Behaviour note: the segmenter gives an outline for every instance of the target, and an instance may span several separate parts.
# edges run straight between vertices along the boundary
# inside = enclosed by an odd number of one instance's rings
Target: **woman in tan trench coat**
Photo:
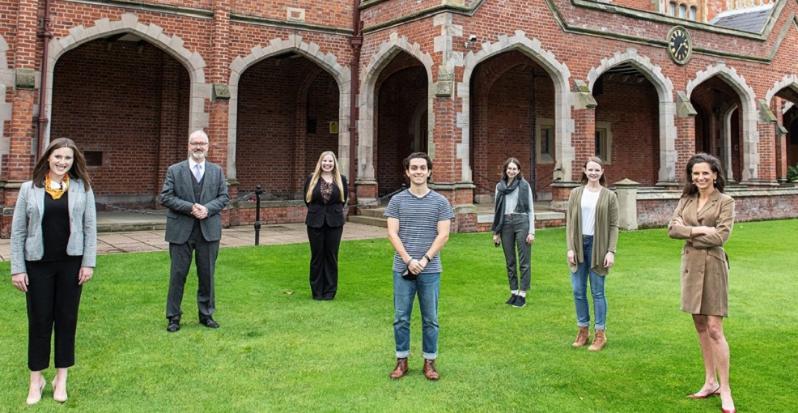
[[[723,412],[735,412],[729,384],[729,347],[723,332],[723,317],[727,316],[728,272],[727,258],[723,247],[730,235],[734,219],[734,200],[723,192],[725,181],[721,165],[716,157],[700,152],[689,159],[686,169],[686,184],[681,198],[669,224],[669,237],[685,240],[681,262],[681,310],[691,313],[698,334],[705,368],[705,383],[699,391],[687,397],[701,399],[717,395],[721,397]]]

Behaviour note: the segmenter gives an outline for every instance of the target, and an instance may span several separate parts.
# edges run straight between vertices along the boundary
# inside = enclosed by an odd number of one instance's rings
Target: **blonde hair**
[[[333,158],[334,166],[332,173],[334,182],[339,190],[341,202],[344,202],[346,195],[344,190],[338,162],[334,152],[330,151],[326,151],[321,153],[316,165],[306,192],[305,197],[306,202],[311,202],[312,193],[320,178],[321,174],[321,163],[324,157],[329,155]]]

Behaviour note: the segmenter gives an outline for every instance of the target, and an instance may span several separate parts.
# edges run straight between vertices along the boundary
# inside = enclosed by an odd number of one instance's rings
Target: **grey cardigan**
[[[27,272],[25,261],[36,261],[42,259],[44,252],[42,225],[45,189],[33,185],[32,181],[27,181],[21,185],[13,216],[11,236],[11,275]],[[86,191],[83,182],[79,179],[72,179],[68,191],[68,207],[70,219],[70,232],[66,253],[71,256],[83,256],[81,267],[96,267],[96,212],[94,195],[91,190]]]

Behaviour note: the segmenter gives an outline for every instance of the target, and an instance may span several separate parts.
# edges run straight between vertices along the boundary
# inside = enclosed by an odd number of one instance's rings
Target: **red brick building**
[[[353,200],[359,209],[370,208],[403,184],[401,159],[413,150],[429,151],[435,161],[432,179],[435,188],[449,198],[457,210],[456,229],[465,231],[477,228],[476,205],[489,203],[505,157],[521,158],[523,171],[534,183],[537,198],[558,207],[579,178],[584,159],[596,153],[606,160],[610,183],[626,178],[640,183],[636,200],[640,225],[663,225],[676,202],[686,160],[697,150],[714,153],[724,162],[742,220],[798,216],[798,190],[787,182],[788,166],[798,164],[798,5],[795,0],[330,0],[323,2],[304,0],[0,0],[0,179],[3,207],[2,234],[7,235],[19,184],[30,178],[33,160],[52,137],[71,136],[87,154],[99,204],[154,208],[167,166],[186,157],[188,131],[204,127],[211,137],[210,158],[225,168],[234,199],[263,185],[267,201],[266,222],[302,221],[305,212],[300,189],[321,151],[334,150],[353,184]],[[253,221],[251,202],[241,200],[226,213],[230,224]]]

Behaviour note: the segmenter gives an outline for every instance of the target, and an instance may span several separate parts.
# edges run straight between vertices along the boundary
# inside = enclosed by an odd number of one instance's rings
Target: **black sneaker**
[[[524,307],[526,304],[526,300],[524,296],[517,295],[515,300],[512,304],[513,307],[520,308]]]
[[[518,295],[512,294],[508,300],[507,299],[506,304],[510,305],[514,305],[514,304],[516,301],[517,297],[519,297]]]

